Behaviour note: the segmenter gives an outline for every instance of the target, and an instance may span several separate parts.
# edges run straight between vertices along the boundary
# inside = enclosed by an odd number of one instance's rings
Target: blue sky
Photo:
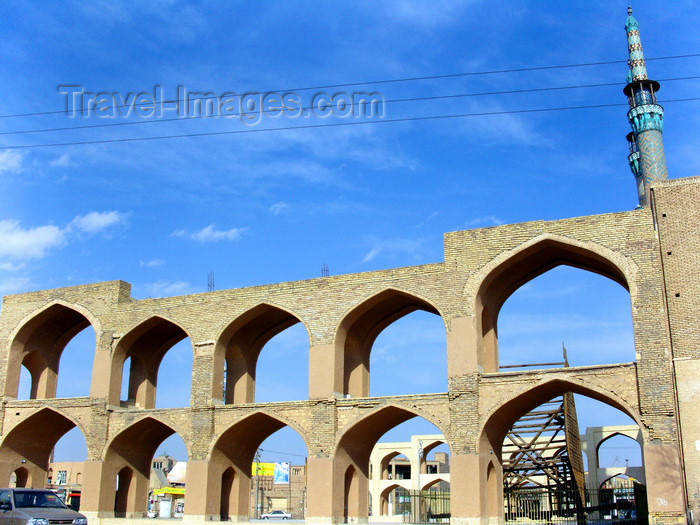
[[[626,74],[625,2],[353,2],[217,3],[153,2],[0,4],[0,115],[61,111],[67,103],[58,86],[75,85],[88,92],[108,92],[124,98],[160,87],[169,99],[182,88],[211,93],[294,92],[305,105],[319,92],[377,92],[386,100],[614,83],[609,86],[385,103],[383,120],[475,113],[502,114],[381,124],[382,118],[263,116],[256,124],[233,117],[165,120],[145,117],[67,117],[64,113],[0,119],[0,295],[114,279],[130,281],[135,299],[207,291],[207,273],[214,270],[217,290],[316,277],[325,263],[333,275],[442,261],[443,232],[539,219],[553,219],[626,210],[636,207],[636,187],[626,162],[628,125],[622,90]],[[563,269],[528,285],[507,303],[500,319],[502,360],[537,361],[545,354],[558,355],[564,339],[573,365],[578,359],[628,361],[632,346],[628,299],[624,291],[602,279]],[[697,75],[700,57],[648,61],[649,76],[662,81],[660,100],[666,109],[665,146],[670,177],[698,175],[699,101],[667,102],[697,96],[697,80],[664,80]],[[700,6],[691,1],[647,2],[634,2],[646,58],[693,54],[700,51]],[[388,377],[398,363],[417,362],[427,346],[444,353],[444,331],[429,315],[416,314],[380,336],[373,354],[373,373]],[[401,384],[415,391],[445,391],[445,372],[436,356],[434,372],[372,383],[372,394],[395,393]],[[282,333],[264,350],[260,367],[274,371],[282,356],[307,352],[306,335],[296,327]],[[382,80],[601,62],[614,64],[306,90],[300,88]],[[282,399],[305,395],[303,368],[282,389],[259,378],[259,396]],[[19,149],[2,148],[45,144],[238,131],[245,133],[157,140]],[[169,352],[163,372],[177,378],[192,356],[186,345]],[[9,135],[19,131],[130,122],[134,125]],[[623,106],[527,113],[501,112],[605,104]],[[368,124],[277,131],[269,129],[360,122]],[[271,450],[303,449],[283,438]],[[182,387],[167,397],[177,406]],[[83,347],[90,351],[90,335],[81,335]]]

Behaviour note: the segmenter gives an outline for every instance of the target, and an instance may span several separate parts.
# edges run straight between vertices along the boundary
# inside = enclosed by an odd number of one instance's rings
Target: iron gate
[[[596,525],[648,525],[648,519],[645,486],[635,486],[634,488],[590,489],[585,490],[585,501],[583,501],[580,492],[574,489],[554,490],[543,487],[517,487],[504,489],[504,503],[505,519],[507,523],[538,523]]]
[[[450,519],[450,493],[448,492],[427,490],[419,491],[396,490],[395,495],[395,514],[399,514],[403,516],[403,523],[449,523]]]

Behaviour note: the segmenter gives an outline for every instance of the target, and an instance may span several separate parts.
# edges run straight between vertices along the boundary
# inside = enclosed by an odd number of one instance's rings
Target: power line
[[[549,112],[629,106],[625,103],[615,103],[611,104],[604,104],[550,108],[543,108],[473,113],[468,113],[414,117],[365,121],[344,122],[328,124],[318,124],[256,129],[250,129],[223,131],[165,135],[148,137],[137,137],[113,139],[93,140],[14,146],[1,146],[0,150],[12,150],[62,146],[89,145],[157,140],[211,136],[269,132],[302,129],[328,128],[333,127],[396,123],[401,122],[436,120],[470,117]],[[664,100],[663,103],[669,103],[695,101],[700,100],[700,97]]]
[[[618,81],[609,83],[587,84],[568,86],[555,86],[536,88],[470,93],[463,94],[441,95],[384,100],[382,104],[452,99],[485,96],[503,95],[542,92],[617,86],[624,85]],[[0,136],[61,131],[138,125],[213,118],[221,118],[221,115],[198,115],[187,117],[179,117],[100,124],[95,124],[24,130],[0,132]],[[690,76],[665,79],[659,79],[658,82],[668,82],[686,80],[698,80],[700,76]],[[271,113],[279,113],[279,108],[266,109],[262,108],[254,113],[260,114]],[[296,109],[300,112],[314,110],[313,105]],[[242,113],[225,114],[225,118],[240,117]]]
[[[607,65],[627,63],[627,60],[615,60],[613,61],[605,61],[584,63],[543,66],[535,66],[520,68],[467,72],[449,74],[398,78],[346,83],[300,87],[270,90],[264,90],[245,92],[246,95],[254,95],[258,94],[297,91],[305,91],[317,89],[326,89],[344,87],[352,87],[366,85],[373,85],[419,81],[424,80],[432,80],[463,77],[525,72]],[[16,114],[0,115],[0,118],[9,118],[67,113],[63,110],[48,111]],[[700,53],[646,58],[646,62],[653,61],[700,57]],[[167,100],[162,103],[172,103],[185,102],[185,100]],[[115,107],[126,107],[125,103]],[[141,103],[134,106],[150,105]]]
[[[307,455],[297,454],[288,452],[284,452],[274,451],[266,449],[259,449],[261,452],[272,453],[283,455],[292,456],[303,457],[307,457]]]

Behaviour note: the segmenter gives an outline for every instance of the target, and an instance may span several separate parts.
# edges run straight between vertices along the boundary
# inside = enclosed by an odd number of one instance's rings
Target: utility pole
[[[255,508],[256,506],[255,515],[255,519],[259,518],[260,514],[259,501],[259,480],[260,458],[260,449],[257,449],[255,456],[256,467],[255,476]]]

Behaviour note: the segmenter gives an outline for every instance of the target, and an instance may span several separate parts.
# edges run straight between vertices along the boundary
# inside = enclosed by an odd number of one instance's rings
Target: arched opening
[[[505,302],[519,289],[531,281],[555,268],[562,266],[574,268],[601,275],[620,285],[627,291],[628,287],[625,275],[613,262],[593,249],[571,244],[562,240],[548,238],[539,241],[519,251],[492,270],[482,282],[476,296],[476,307],[479,332],[481,336],[479,347],[479,364],[484,372],[499,372],[499,359],[504,360],[498,346],[502,346],[500,313]],[[549,293],[549,300],[555,294],[569,291],[570,282],[566,279],[571,275],[568,269],[559,269],[546,278],[542,283],[552,278],[557,283]],[[533,306],[533,299],[527,295],[528,288],[525,288],[523,296],[527,309],[522,315],[530,314]],[[522,329],[520,333],[515,335],[517,343],[521,342],[523,330],[533,330],[532,321],[516,325]],[[576,299],[587,303],[597,295],[584,291],[576,294]],[[572,299],[564,297],[562,301],[565,306],[570,307]],[[531,355],[533,348],[528,345],[526,355]],[[624,312],[630,312],[628,299]],[[587,348],[578,355],[589,355]],[[547,312],[551,315],[553,306],[549,306]],[[538,356],[544,349],[537,347]],[[559,350],[560,341],[556,344],[555,351]],[[522,359],[516,359],[518,364],[524,364]],[[519,301],[515,300],[512,304],[517,305]],[[538,288],[531,286],[530,290]]]
[[[443,392],[447,390],[447,361],[445,324],[440,316],[424,311],[414,311],[388,325],[376,338],[372,346],[369,363],[371,374],[369,395],[374,396],[409,395],[413,394]]]
[[[394,514],[393,509],[393,504],[397,499],[399,497],[396,493],[396,489],[400,488],[400,486],[396,484],[392,484],[384,489],[381,493],[380,507],[378,515],[381,516],[390,516]],[[373,515],[375,514],[375,510],[373,507],[371,510]]]
[[[161,317],[156,316],[143,322],[122,337],[117,345],[112,358],[112,364],[110,388],[110,403],[117,405],[123,402],[127,406],[134,406],[142,408],[154,408],[156,404],[156,392],[159,376],[160,365],[166,353],[178,343],[188,337],[185,331],[177,325]],[[124,364],[129,360],[127,394],[121,399],[122,378],[126,371]],[[186,370],[186,375],[189,379],[191,375],[191,359],[187,368],[187,360],[180,368],[176,362],[177,374],[171,377],[182,377],[182,369]],[[177,383],[178,388],[183,389],[181,379]],[[193,353],[190,346],[189,353]],[[192,382],[188,380],[188,385]]]
[[[441,446],[447,448],[438,428],[412,411],[394,406],[388,406],[366,416],[343,433],[336,451],[335,474],[342,485],[344,519],[353,521],[366,519],[370,511],[375,516],[404,514],[410,520],[427,520],[429,510],[434,521],[449,520],[449,461],[447,452],[436,461]],[[425,472],[421,472],[424,457],[425,461]],[[370,471],[377,474],[369,478]]]
[[[289,381],[285,373],[284,380],[280,381],[280,363],[291,364],[295,380],[305,379],[302,384],[308,384],[308,334],[304,345],[303,327],[290,331],[286,330],[300,322],[297,317],[283,309],[267,304],[261,304],[244,313],[235,320],[223,331],[216,344],[213,382],[211,396],[213,400],[223,400],[225,404],[251,403],[256,401],[256,381],[259,358],[263,347],[271,343],[269,359],[265,356],[264,367],[274,371],[267,375],[263,384],[266,396],[279,400],[280,388],[292,388],[281,396],[287,398],[301,394],[292,385],[297,381]],[[304,395],[298,399],[308,399],[308,390]],[[284,355],[283,360],[279,360],[280,355]]]
[[[148,515],[169,518],[175,516],[178,508],[182,509],[187,508],[180,489],[185,486],[185,469],[181,469],[179,478],[173,476],[179,463],[186,465],[186,456],[182,462],[165,453],[155,457],[158,449],[167,439],[177,435],[175,430],[168,425],[151,417],[146,417],[128,427],[117,435],[110,443],[104,457],[100,487],[89,487],[100,492],[99,511],[106,514],[113,512],[115,517],[132,519],[145,517]],[[178,438],[178,442],[184,450],[184,443]],[[114,494],[113,499],[108,496]]]
[[[564,362],[562,344],[566,346],[568,366],[583,366],[636,361],[629,293],[616,282],[591,272],[565,266],[559,266],[533,279],[513,293],[504,304],[498,317],[498,331],[499,363],[503,372],[506,367],[531,365],[527,368],[547,368],[561,366]]]
[[[95,331],[90,329],[84,329],[68,342],[62,353],[60,363],[60,372],[58,378],[56,398],[88,396],[90,392],[93,358],[96,348],[96,340]]]
[[[232,467],[228,467],[224,472],[221,477],[220,511],[220,519],[223,521],[227,521],[235,505],[235,501],[232,497],[234,493],[233,490],[234,487],[235,471]]]
[[[306,445],[301,435],[282,421],[265,413],[257,412],[234,424],[219,437],[212,450],[209,465],[211,483],[209,490],[213,497],[206,510],[207,515],[223,520],[246,521],[251,518],[258,518],[269,512],[282,511],[290,514],[293,519],[303,519],[305,515],[306,500],[305,471]]]
[[[358,521],[358,510],[360,506],[360,485],[356,469],[351,464],[347,469],[344,476],[344,523],[351,523],[351,521]]]
[[[0,481],[4,486],[8,486],[12,475],[17,476],[18,469],[23,469],[20,473],[25,485],[37,488],[44,488],[48,480],[49,461],[58,440],[76,426],[75,422],[53,409],[43,408],[34,413],[9,431],[0,446]],[[85,443],[79,428],[77,432]]]
[[[158,369],[157,383],[158,387],[156,397],[155,408],[173,408],[190,406],[192,368],[193,370],[193,354],[191,340],[186,338],[171,347],[164,355]]]
[[[115,490],[116,492],[115,497],[114,516],[123,518],[127,516],[128,509],[135,506],[135,484],[132,484],[133,476],[133,470],[127,466],[125,466],[117,474]]]
[[[335,344],[339,354],[343,356],[342,394],[357,397],[367,397],[370,393],[370,354],[377,338],[387,327],[403,317],[418,310],[440,315],[436,308],[425,300],[401,291],[390,289],[382,292],[365,301],[347,314],[340,325],[336,338]],[[437,371],[438,366],[431,362],[431,368],[435,365],[435,375],[430,377],[444,377],[443,387],[438,391],[446,391],[446,365],[444,373]],[[425,375],[425,360],[424,365],[421,375]],[[376,392],[381,392],[383,387],[378,387]],[[444,344],[441,353],[446,353]],[[443,322],[442,333],[445,330]]]
[[[606,425],[605,415],[614,412],[618,421],[631,421],[632,411],[623,403],[609,394],[581,384],[559,380],[553,380],[519,394],[501,406],[489,417],[482,434],[480,450],[487,494],[485,511],[490,512],[494,509],[505,509],[505,522],[524,518],[549,521],[554,515],[559,519],[579,519],[586,514],[590,518],[601,519],[610,509],[603,510],[603,500],[599,499],[597,476],[601,470],[584,466],[582,450],[586,449],[587,437],[592,432],[580,432],[579,425],[584,429],[594,422],[602,426]],[[644,488],[633,490],[631,486],[626,498],[618,498],[622,506],[633,504],[636,498],[641,508],[646,508],[646,494]],[[596,403],[603,409],[591,410],[578,419],[579,400]],[[497,507],[491,507],[491,495],[496,492]],[[488,458],[495,458],[499,463],[489,467]],[[605,505],[615,502],[615,498],[606,498]],[[589,442],[588,453],[592,454]]]
[[[641,446],[635,438],[628,434],[624,434],[620,432],[616,432],[605,438],[599,443],[596,451],[598,459],[598,468],[622,468],[629,469],[643,466]]]
[[[44,399],[57,397],[57,387],[60,361],[68,343],[91,324],[81,312],[62,304],[53,304],[39,313],[24,324],[11,343],[5,387],[5,395],[17,399],[22,368],[27,370],[30,384],[28,398],[33,399]],[[72,345],[68,362],[64,364],[61,383],[62,387],[59,393],[64,397],[84,396],[89,395],[89,381],[94,350],[94,329],[91,333],[85,333]],[[80,357],[73,355],[73,345]],[[93,345],[86,350],[81,347]]]
[[[499,509],[502,503],[500,495],[501,495],[501,490],[499,486],[500,477],[497,472],[497,468],[493,462],[489,462],[487,469],[486,480],[487,515],[491,518],[499,517]]]
[[[21,467],[14,471],[15,480],[14,483],[14,487],[21,488],[31,486],[31,482],[29,472],[26,468]],[[11,481],[10,486],[13,486],[13,483]]]
[[[255,402],[291,401],[308,399],[309,367],[309,340],[307,331],[302,323],[297,323],[274,336],[263,348],[258,359],[255,376]]]

